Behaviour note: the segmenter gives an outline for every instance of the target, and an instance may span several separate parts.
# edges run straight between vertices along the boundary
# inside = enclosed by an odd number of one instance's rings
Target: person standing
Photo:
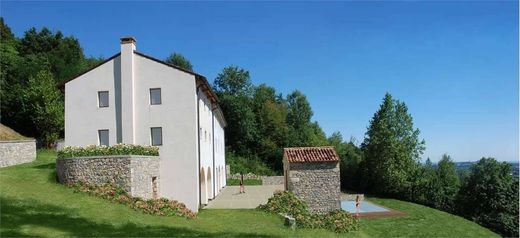
[[[356,210],[356,217],[359,217],[359,210],[361,202],[361,200],[359,195],[357,195],[356,198],[355,202]]]
[[[239,193],[245,193],[244,183],[243,174],[242,172],[240,175],[241,176],[240,181],[240,189]]]

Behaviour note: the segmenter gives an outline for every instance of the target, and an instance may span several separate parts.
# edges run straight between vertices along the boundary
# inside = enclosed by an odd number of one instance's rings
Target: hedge
[[[57,159],[77,157],[98,156],[124,155],[132,155],[155,156],[159,156],[159,148],[154,146],[135,145],[125,144],[119,144],[112,146],[101,146],[91,145],[84,147],[67,147],[57,152]]]

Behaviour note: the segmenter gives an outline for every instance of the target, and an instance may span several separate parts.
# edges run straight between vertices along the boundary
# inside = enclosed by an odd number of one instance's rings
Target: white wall
[[[65,84],[65,146],[85,146],[91,144],[98,144],[98,130],[109,129],[109,144],[127,143],[151,145],[151,127],[162,127],[163,144],[160,148],[161,165],[160,176],[161,195],[184,203],[190,209],[196,212],[199,207],[200,185],[199,176],[200,168],[203,168],[207,186],[203,190],[205,200],[214,198],[225,184],[224,131],[222,124],[215,116],[210,101],[203,92],[196,92],[196,80],[194,75],[176,69],[134,53],[126,54],[135,48],[132,44],[121,45],[121,55]],[[150,105],[149,88],[161,88],[161,105]],[[98,91],[109,91],[109,107],[98,108]],[[198,142],[198,120],[200,120],[201,135]],[[123,61],[123,68],[121,57],[134,57]],[[197,104],[200,112],[197,116]],[[199,162],[199,145],[200,147],[200,165]]]
[[[218,194],[222,188],[226,186],[225,167],[225,148],[224,127],[222,123],[217,116],[215,112],[213,117],[214,125],[214,138],[215,144],[214,142],[215,160],[215,168],[219,171],[218,174],[219,176],[215,178],[218,180],[216,188],[216,193]]]
[[[135,54],[135,140],[136,144],[151,145],[151,127],[162,127],[163,143],[160,147],[161,167],[161,192],[164,197],[181,201],[191,210],[197,211],[199,203],[198,198],[197,144],[197,133],[195,80],[194,76]],[[161,88],[162,105],[150,105],[150,88]]]
[[[119,91],[121,75],[120,72],[120,56],[109,61],[69,82],[65,86],[65,146],[84,146],[94,144],[98,145],[98,129],[109,129],[109,144],[113,145],[117,143],[117,137],[116,128],[117,124],[116,115],[116,107],[121,107],[116,104],[116,98],[119,104],[119,100],[115,91]],[[98,107],[98,91],[109,91],[109,107],[101,108]]]
[[[199,90],[198,94],[199,106],[199,118],[200,140],[200,168],[204,170],[204,173],[206,177],[206,189],[201,189],[202,195],[202,203],[207,205],[207,199],[214,199],[214,177],[215,173],[213,163],[213,144],[212,117],[211,102],[203,92]]]

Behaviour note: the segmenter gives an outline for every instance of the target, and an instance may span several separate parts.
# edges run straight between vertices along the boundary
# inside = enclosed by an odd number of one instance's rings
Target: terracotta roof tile
[[[298,163],[319,162],[334,162],[339,161],[339,157],[337,153],[334,148],[335,147],[329,146],[322,147],[302,147],[284,148],[284,157],[291,163]]]

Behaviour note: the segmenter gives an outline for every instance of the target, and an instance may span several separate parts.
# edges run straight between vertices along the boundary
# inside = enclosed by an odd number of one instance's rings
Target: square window
[[[161,95],[161,89],[159,88],[153,88],[151,89],[150,90],[150,104],[153,105],[157,105],[162,104]]]
[[[151,130],[151,142],[152,146],[158,146],[162,145],[162,127],[152,127]]]
[[[105,107],[109,107],[109,92],[107,91],[99,91],[98,94],[98,105],[100,108]]]
[[[98,139],[99,145],[109,146],[109,130],[98,130]]]

